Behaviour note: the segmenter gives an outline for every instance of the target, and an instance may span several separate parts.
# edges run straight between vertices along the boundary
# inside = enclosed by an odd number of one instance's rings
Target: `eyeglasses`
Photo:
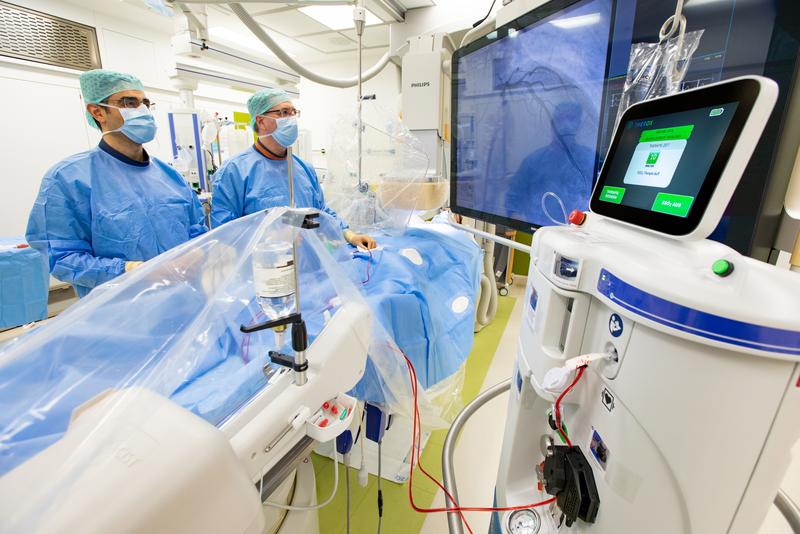
[[[143,104],[149,109],[154,109],[156,104],[148,99],[147,98],[141,99],[135,97],[129,96],[125,96],[118,99],[108,101],[109,105],[113,102],[117,102],[118,104],[116,107],[122,108],[135,109],[139,107]]]
[[[291,108],[284,108],[280,109],[267,111],[261,115],[266,115],[275,114],[282,118],[292,117],[293,116],[300,117],[301,113],[299,109]]]

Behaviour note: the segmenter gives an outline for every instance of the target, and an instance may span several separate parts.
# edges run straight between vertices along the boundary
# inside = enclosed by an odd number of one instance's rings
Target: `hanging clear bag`
[[[659,42],[645,42],[632,44],[628,70],[623,92],[620,99],[617,115],[617,122],[628,107],[642,101],[679,92],[685,77],[692,57],[699,45],[704,30],[686,32],[686,17],[682,14],[683,0],[678,0],[676,14],[666,20],[659,33]]]

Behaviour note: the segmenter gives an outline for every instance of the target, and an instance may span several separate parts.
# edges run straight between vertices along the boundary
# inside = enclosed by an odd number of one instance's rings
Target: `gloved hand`
[[[377,244],[375,240],[368,235],[364,234],[357,234],[350,231],[345,232],[345,239],[352,245],[358,247],[362,247],[368,249],[372,249],[376,248]]]
[[[144,263],[143,261],[127,261],[125,264],[125,271],[126,273],[138,267]]]

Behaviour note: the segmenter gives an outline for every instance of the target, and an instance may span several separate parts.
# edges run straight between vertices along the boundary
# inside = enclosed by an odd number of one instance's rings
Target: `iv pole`
[[[363,194],[367,189],[367,185],[363,182],[362,175],[362,149],[363,135],[362,112],[362,87],[363,83],[362,62],[363,47],[362,43],[362,39],[366,16],[365,13],[364,0],[357,0],[353,15],[355,28],[358,38],[358,63],[357,86],[357,123],[358,165],[357,175],[358,183],[358,191]]]

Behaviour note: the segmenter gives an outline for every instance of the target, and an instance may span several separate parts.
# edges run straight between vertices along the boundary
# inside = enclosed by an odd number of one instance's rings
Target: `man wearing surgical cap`
[[[88,124],[102,132],[98,146],[62,160],[47,171],[42,180],[39,192],[29,217],[26,235],[28,242],[48,259],[51,273],[57,279],[72,284],[81,298],[96,286],[114,278],[167,250],[207,231],[201,206],[195,194],[177,171],[148,153],[142,145],[155,137],[156,125],[150,109],[153,105],[146,96],[141,82],[131,75],[107,70],[91,70],[80,75],[80,82]]]
[[[294,154],[291,162],[287,162],[287,148],[296,142],[298,133],[297,118],[300,112],[295,109],[287,92],[277,89],[263,89],[250,96],[247,103],[253,129],[258,138],[252,147],[225,162],[214,176],[211,220],[214,227],[234,219],[272,207],[289,205],[288,164],[293,165],[293,185],[295,206],[316,208],[331,215],[339,221],[345,238],[352,245],[372,248],[376,246],[375,240],[369,236],[349,231],[347,224],[339,219],[335,212],[326,206],[322,190],[313,167]]]

